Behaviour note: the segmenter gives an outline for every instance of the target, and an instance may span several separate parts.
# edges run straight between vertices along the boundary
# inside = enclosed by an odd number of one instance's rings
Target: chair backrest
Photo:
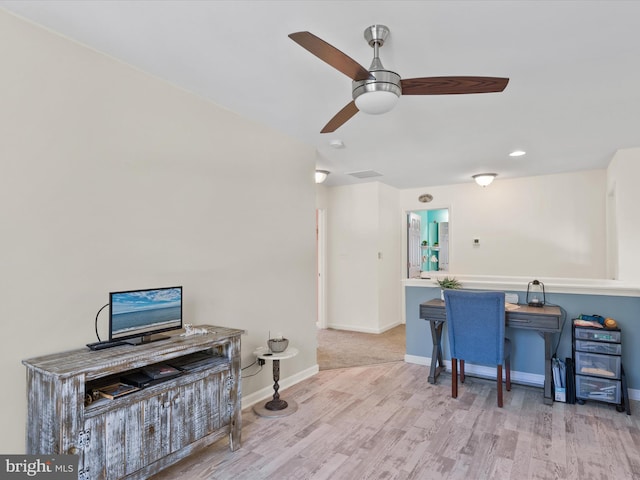
[[[446,324],[448,332],[451,353],[451,357],[484,365],[501,365],[504,359],[505,325],[505,294],[501,292],[478,292],[462,290],[444,289],[446,316]]]

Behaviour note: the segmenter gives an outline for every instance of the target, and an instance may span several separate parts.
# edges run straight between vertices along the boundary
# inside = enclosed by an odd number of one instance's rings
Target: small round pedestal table
[[[261,347],[254,351],[254,355],[259,359],[272,362],[273,366],[274,393],[273,398],[264,405],[258,404],[254,405],[253,410],[257,415],[265,417],[281,417],[289,415],[296,412],[298,407],[296,403],[292,400],[287,401],[280,399],[279,391],[280,367],[280,361],[294,357],[299,353],[297,349],[293,347],[288,347],[285,351],[277,353],[271,352],[267,347]]]

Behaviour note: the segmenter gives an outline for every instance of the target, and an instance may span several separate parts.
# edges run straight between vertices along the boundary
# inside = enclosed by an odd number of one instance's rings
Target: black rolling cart
[[[627,415],[631,414],[626,381],[621,355],[622,351],[621,329],[607,329],[575,325],[575,322],[572,327],[572,348],[575,373],[575,391],[576,399],[579,404],[584,404],[586,400],[595,400],[608,403],[615,404],[618,412],[627,411]]]

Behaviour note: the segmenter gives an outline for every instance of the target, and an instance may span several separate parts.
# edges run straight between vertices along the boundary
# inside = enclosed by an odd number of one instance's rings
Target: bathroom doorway
[[[419,278],[430,272],[447,272],[449,268],[450,251],[449,246],[449,234],[450,228],[449,209],[418,210],[407,212],[407,278]]]

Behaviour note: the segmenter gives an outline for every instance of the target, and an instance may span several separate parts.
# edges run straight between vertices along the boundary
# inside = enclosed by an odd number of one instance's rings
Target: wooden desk
[[[558,306],[531,307],[521,304],[518,309],[506,311],[506,327],[533,330],[538,332],[544,339],[545,346],[544,389],[544,404],[553,404],[551,385],[552,375],[551,371],[552,335],[561,331],[561,312]],[[447,319],[443,300],[435,299],[420,304],[420,318],[430,322],[433,345],[430,370],[428,381],[434,385],[440,372],[445,369],[442,357],[442,328]]]

